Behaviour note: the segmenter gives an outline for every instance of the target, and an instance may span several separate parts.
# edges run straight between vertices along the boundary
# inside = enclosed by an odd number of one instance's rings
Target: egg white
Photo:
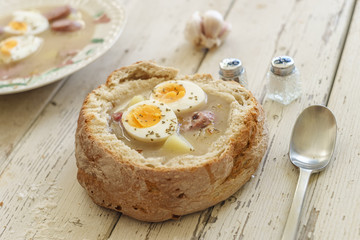
[[[43,43],[43,39],[39,37],[31,36],[33,35],[30,35],[26,36],[16,36],[8,38],[0,42],[0,49],[7,41],[14,40],[17,42],[17,45],[9,50],[10,54],[11,55],[7,55],[3,54],[0,50],[0,60],[5,63],[8,63],[17,61],[25,58],[37,51]]]
[[[4,31],[10,34],[23,35],[35,35],[40,33],[43,32],[49,28],[49,23],[47,19],[40,13],[35,11],[16,11],[13,13],[13,17],[12,21],[26,23],[27,27],[26,31],[21,31],[13,28],[9,25],[5,27],[4,26]]]
[[[126,131],[129,135],[137,140],[144,142],[158,142],[165,141],[168,137],[172,135],[177,131],[178,127],[178,123],[176,115],[167,105],[158,101],[154,100],[146,100],[135,104],[128,108],[123,114],[122,120],[121,120],[124,127]],[[142,105],[153,105],[159,108],[161,113],[162,117],[158,123],[150,127],[144,128],[138,128],[130,125],[126,120],[127,116],[131,111],[133,109]]]
[[[176,101],[168,103],[165,103],[177,114],[182,114],[190,112],[194,112],[193,111],[200,108],[206,104],[207,100],[207,96],[205,92],[203,91],[201,87],[194,83],[189,81],[173,80],[175,81],[168,81],[161,83],[156,86],[155,86],[154,90],[163,86],[169,83],[175,83],[181,85],[185,88],[185,95],[181,98]],[[150,94],[150,99],[161,101],[161,99],[157,99],[155,95],[157,94],[153,91],[151,95]]]

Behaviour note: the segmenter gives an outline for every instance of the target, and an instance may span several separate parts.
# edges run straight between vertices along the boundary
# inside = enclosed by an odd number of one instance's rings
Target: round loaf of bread
[[[209,74],[197,74],[190,76],[179,76],[176,69],[157,65],[151,62],[139,62],[130,66],[121,68],[115,71],[108,77],[107,82],[88,94],[80,111],[76,133],[76,155],[78,171],[78,180],[95,203],[101,206],[115,210],[132,217],[144,221],[157,222],[169,219],[176,219],[183,215],[202,210],[214,205],[224,200],[233,194],[250,179],[256,170],[267,148],[268,138],[263,109],[250,92],[239,84],[231,81],[214,80]],[[139,152],[129,147],[112,132],[109,125],[109,111],[145,89],[152,89],[161,82],[173,79],[191,81],[198,85],[207,93],[226,100],[230,104],[228,122],[228,128],[209,148],[208,152],[203,155],[197,155],[185,154],[174,157],[165,162],[156,157],[146,158]]]

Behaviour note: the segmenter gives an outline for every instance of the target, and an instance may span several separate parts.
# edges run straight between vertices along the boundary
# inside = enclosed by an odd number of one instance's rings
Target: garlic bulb
[[[208,48],[217,47],[221,45],[221,44],[229,33],[231,29],[231,24],[225,22],[222,15],[218,11],[210,10],[201,15],[198,11],[194,13],[187,23],[185,29],[185,38],[190,42],[197,46]]]

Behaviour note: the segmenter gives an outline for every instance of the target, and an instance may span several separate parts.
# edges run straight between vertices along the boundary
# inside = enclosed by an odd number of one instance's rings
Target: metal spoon
[[[288,240],[296,238],[302,207],[309,179],[311,174],[323,170],[329,163],[334,151],[337,130],[336,119],[330,110],[324,106],[314,105],[305,109],[299,116],[293,128],[290,145],[289,156],[292,163],[300,169],[300,174],[299,178],[285,228],[283,233],[282,240]]]

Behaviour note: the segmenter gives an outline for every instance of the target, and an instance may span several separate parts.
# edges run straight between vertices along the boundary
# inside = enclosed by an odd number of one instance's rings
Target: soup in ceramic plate
[[[107,19],[101,19],[97,21],[91,16],[80,9],[75,9],[68,6],[46,6],[33,9],[25,9],[20,11],[20,16],[22,11],[29,12],[37,12],[49,18],[49,25],[47,29],[39,33],[22,33],[16,32],[17,29],[21,31],[25,28],[29,29],[32,26],[23,26],[20,21],[16,21],[17,14],[19,15],[18,10],[10,15],[0,18],[0,28],[1,26],[0,41],[3,43],[0,48],[0,55],[7,57],[12,54],[16,56],[20,55],[21,60],[8,60],[0,59],[0,80],[5,80],[28,77],[40,74],[49,69],[56,67],[60,67],[72,63],[71,58],[75,56],[83,47],[90,43],[93,35],[96,24]],[[33,42],[29,41],[20,46],[21,42],[24,37],[27,39],[31,38],[41,39],[41,44],[34,52],[26,56],[26,44],[34,46]],[[48,15],[59,9],[67,7],[73,11],[66,15],[54,19]],[[70,26],[73,20],[82,22],[79,26]],[[20,54],[25,52],[25,57]],[[35,24],[30,22],[27,25]],[[14,45],[18,46],[17,50]]]

